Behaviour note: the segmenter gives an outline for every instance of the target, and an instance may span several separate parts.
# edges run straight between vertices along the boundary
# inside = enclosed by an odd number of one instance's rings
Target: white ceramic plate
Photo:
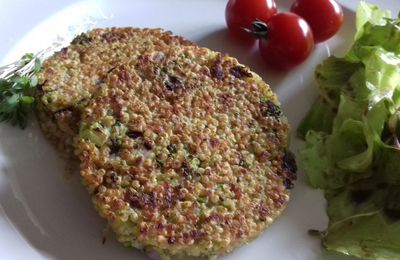
[[[254,50],[246,50],[229,39],[226,34],[224,18],[224,9],[226,2],[222,0],[122,1],[33,1],[23,0],[7,1],[2,0],[0,4],[1,8],[0,25],[0,65],[12,61],[26,52],[32,52],[47,46],[57,34],[65,33],[70,25],[75,25],[88,16],[99,16],[101,11],[107,16],[112,15],[111,19],[99,22],[98,26],[117,26],[162,27],[184,36],[203,46],[230,54],[262,76],[279,96],[293,129],[295,129],[316,95],[313,73],[315,66],[331,53],[341,55],[350,46],[354,31],[354,10],[358,2],[354,0],[340,1],[346,6],[344,26],[338,34],[329,41],[318,46],[309,59],[302,65],[288,73],[273,73],[267,70]],[[80,184],[78,174],[68,179],[63,173],[66,164],[57,157],[54,149],[43,137],[38,127],[37,122],[33,121],[25,131],[0,124],[0,259],[147,259],[142,253],[134,249],[127,249],[118,244],[110,233],[104,246],[101,242],[105,222],[99,218],[92,206],[84,188]],[[226,260],[305,259],[350,259],[336,254],[329,254],[322,249],[318,239],[306,235],[309,228],[322,229],[326,226],[327,221],[324,210],[324,201],[320,193],[305,186],[301,172],[300,179],[296,184],[289,206],[282,216],[263,234],[256,240],[221,258]],[[370,0],[396,12],[400,9],[400,4],[395,1]],[[278,4],[281,10],[289,9],[290,0],[280,0]],[[297,152],[302,143],[293,136],[292,149]]]

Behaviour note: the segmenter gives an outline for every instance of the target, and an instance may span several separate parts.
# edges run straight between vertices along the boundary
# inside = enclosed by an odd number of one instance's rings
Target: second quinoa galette
[[[276,97],[265,82],[258,76],[229,56],[194,46],[187,46],[145,53],[127,62],[117,64],[105,79],[102,94],[91,99],[82,111],[77,149],[81,163],[82,180],[92,196],[94,204],[102,217],[106,218],[117,235],[117,239],[125,245],[156,252],[166,259],[184,258],[189,255],[193,256],[212,257],[226,253],[258,236],[286,207],[289,197],[289,190],[295,177],[296,166],[291,153],[287,151],[289,134],[287,120],[282,114]]]
[[[163,51],[170,48],[187,46],[193,43],[179,36],[173,35],[160,29],[144,29],[128,27],[124,28],[101,28],[92,30],[77,36],[70,45],[57,52],[44,62],[42,71],[39,75],[40,88],[37,92],[37,113],[41,127],[46,136],[58,149],[64,157],[73,158],[73,138],[78,134],[81,110],[85,107],[88,101],[94,97],[101,94],[108,76],[113,69],[121,64],[129,64],[131,60],[136,59],[138,56],[156,51]]]

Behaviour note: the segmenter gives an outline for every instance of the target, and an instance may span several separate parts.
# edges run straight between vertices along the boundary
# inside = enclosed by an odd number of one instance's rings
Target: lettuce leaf
[[[322,97],[318,97],[310,109],[306,116],[299,125],[297,130],[297,134],[299,138],[305,139],[307,133],[311,130],[318,132],[330,133],[333,125],[334,118],[336,114],[336,108],[325,101]]]
[[[399,204],[400,186],[382,186],[378,190],[373,180],[364,181],[335,193],[327,194],[328,205],[327,210],[330,221],[329,227],[322,235],[322,241],[324,246],[328,249],[338,251],[342,253],[356,256],[365,259],[398,259],[400,254],[400,239],[399,241],[400,227],[399,217],[400,209]]]
[[[356,30],[357,30],[355,39],[357,39],[362,35],[364,34],[364,25],[368,22],[374,25],[383,25],[386,23],[385,18],[390,18],[391,16],[391,12],[387,10],[383,10],[376,6],[372,4],[367,3],[363,1],[361,1],[359,5],[357,10],[356,21]]]
[[[305,139],[305,148],[300,152],[301,166],[305,172],[309,183],[312,187],[323,189],[327,202],[327,213],[329,217],[329,225],[322,235],[323,245],[328,249],[367,259],[400,259],[400,19],[390,19],[390,12],[362,1],[357,11],[355,40],[349,51],[342,57],[329,57],[316,68],[315,77],[319,87],[319,95],[309,111],[300,124],[297,132],[299,137]]]

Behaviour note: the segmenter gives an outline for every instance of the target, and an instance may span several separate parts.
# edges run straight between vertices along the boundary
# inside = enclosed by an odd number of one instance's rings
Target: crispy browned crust
[[[39,76],[40,88],[36,95],[39,101],[37,113],[41,127],[46,136],[58,149],[64,157],[73,158],[73,150],[72,139],[78,133],[77,128],[81,110],[85,105],[97,92],[103,83],[101,79],[124,59],[132,59],[146,52],[166,49],[170,46],[184,46],[193,45],[193,43],[179,36],[175,36],[171,32],[160,29],[143,29],[127,27],[128,28],[115,28],[95,29],[77,36],[68,47],[62,49],[44,62],[42,71]]]

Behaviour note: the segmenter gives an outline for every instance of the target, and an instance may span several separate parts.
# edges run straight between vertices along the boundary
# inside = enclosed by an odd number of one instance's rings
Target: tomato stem
[[[247,32],[258,38],[266,38],[268,34],[268,25],[264,22],[258,19],[257,19],[252,22],[252,28],[250,29],[246,28],[242,28]]]

